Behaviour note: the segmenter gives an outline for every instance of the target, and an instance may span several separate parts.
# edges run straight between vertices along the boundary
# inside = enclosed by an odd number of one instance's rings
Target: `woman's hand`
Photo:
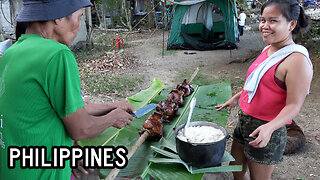
[[[214,107],[218,110],[216,111],[220,111],[221,109],[229,107],[228,109],[228,113],[230,113],[232,108],[236,105],[237,102],[240,97],[242,91],[241,91],[236,94],[230,99],[223,104],[220,104]]]
[[[235,98],[232,98],[230,99],[223,104],[220,104],[216,106],[215,107],[217,111],[220,111],[221,109],[229,107],[228,109],[228,113],[230,113],[232,108],[236,105],[237,101]]]
[[[249,137],[253,137],[257,135],[258,135],[256,139],[248,143],[252,146],[256,148],[261,148],[265,147],[268,143],[270,139],[273,132],[272,128],[270,128],[268,124],[265,124],[260,126],[249,135]]]

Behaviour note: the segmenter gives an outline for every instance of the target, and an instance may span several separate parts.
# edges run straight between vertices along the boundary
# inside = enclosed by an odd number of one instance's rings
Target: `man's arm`
[[[130,124],[133,119],[133,117],[127,112],[119,108],[117,108],[113,110],[107,114],[99,117],[90,115],[88,113],[84,107],[83,107],[79,109],[74,113],[70,114],[63,118],[63,122],[68,132],[72,139],[77,140],[81,140],[91,138],[96,136],[103,132],[106,128],[113,126],[117,128],[122,128]]]
[[[89,115],[98,116],[106,115],[108,113],[113,110],[117,108],[119,108],[129,113],[135,113],[135,110],[131,104],[127,101],[118,101],[120,102],[105,103],[101,104],[97,104],[88,102],[84,107]]]

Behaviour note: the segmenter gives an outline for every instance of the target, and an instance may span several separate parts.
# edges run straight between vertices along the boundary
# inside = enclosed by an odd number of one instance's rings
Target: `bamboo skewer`
[[[129,162],[129,160],[133,155],[136,151],[141,145],[148,137],[150,134],[150,133],[147,129],[139,138],[133,146],[129,149],[127,157]],[[120,169],[115,168],[111,170],[108,175],[105,179],[106,180],[114,180],[120,171]],[[191,76],[188,82],[188,84],[190,84],[197,74],[199,70],[198,66]]]
[[[129,149],[127,157],[128,159],[129,162],[129,160],[133,155],[136,151],[147,138],[149,135],[150,134],[148,130],[146,130],[139,138],[133,146]],[[108,175],[105,179],[106,180],[111,180],[115,179],[115,178],[118,174],[120,171],[120,169],[116,168],[115,168],[111,170]]]
[[[197,67],[193,74],[191,76],[188,82],[189,85],[195,77],[199,71],[199,68]]]

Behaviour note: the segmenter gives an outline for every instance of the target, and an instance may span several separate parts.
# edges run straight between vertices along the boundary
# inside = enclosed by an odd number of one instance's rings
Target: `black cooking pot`
[[[181,140],[177,137],[178,133],[180,129],[184,128],[185,124],[183,124],[174,129],[174,131],[176,142],[176,149],[179,156],[183,161],[193,166],[194,167],[202,168],[215,166],[220,165],[224,152],[225,152],[226,140],[229,136],[225,128],[215,123],[203,121],[197,121],[193,122],[190,122],[190,126],[211,126],[221,130],[224,134],[225,135],[223,139],[219,141],[210,143],[192,143]]]

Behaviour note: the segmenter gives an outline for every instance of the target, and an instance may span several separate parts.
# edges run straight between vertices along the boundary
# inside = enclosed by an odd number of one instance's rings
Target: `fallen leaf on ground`
[[[313,137],[317,140],[320,141],[320,131],[318,131],[320,130],[316,131],[308,135],[308,136]]]

